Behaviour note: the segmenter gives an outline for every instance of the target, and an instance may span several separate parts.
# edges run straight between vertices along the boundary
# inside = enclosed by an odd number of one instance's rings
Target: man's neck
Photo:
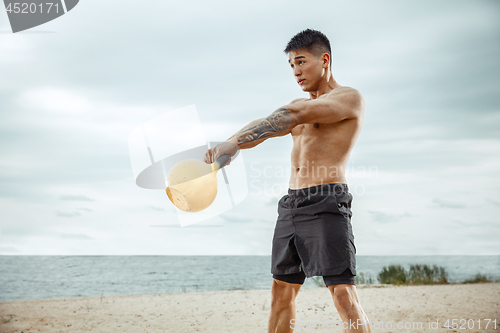
[[[330,72],[329,71],[327,80],[319,87],[319,89],[312,92],[309,92],[310,96],[310,99],[315,99],[322,95],[326,94],[330,92],[334,89],[340,87],[340,86],[333,77],[332,73]]]

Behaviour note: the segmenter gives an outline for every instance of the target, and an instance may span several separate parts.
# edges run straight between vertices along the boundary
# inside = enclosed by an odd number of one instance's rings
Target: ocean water
[[[26,300],[98,296],[149,294],[234,290],[270,289],[272,280],[270,256],[0,256],[0,302]],[[400,264],[408,268],[410,264],[423,264],[443,266],[448,273],[448,280],[452,282],[460,282],[474,277],[478,272],[495,280],[500,280],[500,256],[357,256],[357,269],[358,277],[362,272],[365,278],[372,277],[373,283],[377,283],[377,274],[385,266],[392,264]],[[316,288],[317,286],[312,279],[306,279],[303,288]]]

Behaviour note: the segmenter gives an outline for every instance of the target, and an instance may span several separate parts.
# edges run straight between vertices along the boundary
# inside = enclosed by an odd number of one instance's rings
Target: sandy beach
[[[270,306],[270,290],[231,291],[129,296],[119,296],[7,302],[0,303],[0,333],[52,332],[186,332],[224,332],[231,333],[266,332]],[[420,286],[357,286],[363,308],[369,317],[373,332],[500,332],[500,283],[481,283]],[[326,288],[302,289],[297,298],[297,315],[294,332],[340,332],[340,319],[334,307],[330,293]],[[448,321],[449,327],[456,323],[457,329],[444,327]]]

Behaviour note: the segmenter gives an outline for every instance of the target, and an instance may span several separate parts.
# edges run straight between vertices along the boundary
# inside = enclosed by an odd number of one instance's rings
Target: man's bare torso
[[[291,175],[289,186],[292,189],[299,189],[329,183],[347,183],[345,173],[350,154],[362,128],[363,116],[352,119],[348,119],[335,123],[300,124],[293,128],[291,132],[293,140],[293,148],[291,154]],[[344,88],[343,86],[330,91],[329,94],[336,93],[335,90]],[[322,98],[328,94],[317,97]]]

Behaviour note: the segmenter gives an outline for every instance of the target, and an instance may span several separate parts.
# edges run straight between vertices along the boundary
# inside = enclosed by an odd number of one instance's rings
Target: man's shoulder
[[[289,103],[291,104],[303,101],[306,101],[310,99],[307,98],[298,98],[293,100]]]
[[[360,91],[351,87],[343,86],[334,89],[326,95],[325,98],[331,99],[333,103],[333,101],[340,102],[345,105],[348,105],[355,109],[357,109],[362,112],[364,111],[364,99]]]
[[[327,94],[325,95],[330,96],[340,96],[338,95],[346,96],[357,99],[362,99],[363,97],[359,90],[356,89],[351,87],[346,86],[342,86],[334,89]]]

